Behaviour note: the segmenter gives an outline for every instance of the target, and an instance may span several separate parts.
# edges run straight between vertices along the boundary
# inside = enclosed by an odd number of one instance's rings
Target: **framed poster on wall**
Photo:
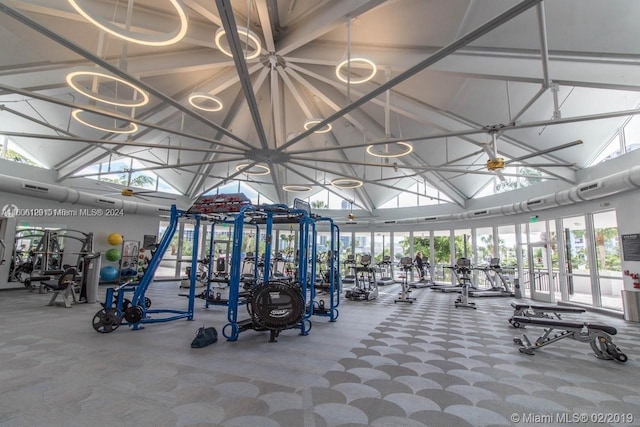
[[[623,261],[640,261],[640,234],[627,234],[625,235],[621,235],[623,255]]]

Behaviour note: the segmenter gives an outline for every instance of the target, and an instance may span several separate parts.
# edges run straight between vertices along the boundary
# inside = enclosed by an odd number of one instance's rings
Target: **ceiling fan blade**
[[[577,165],[574,163],[551,163],[521,164],[513,164],[509,163],[508,166],[511,167],[522,167],[539,168],[560,167],[574,167]]]
[[[572,142],[555,147],[533,153],[506,161],[505,163],[508,164],[515,162],[517,162],[531,158],[536,157],[554,152],[560,150],[582,144],[584,142],[581,140],[577,140]]]
[[[161,199],[172,200],[176,200],[175,198],[169,197],[160,196],[152,195],[146,195],[144,196],[154,198]]]

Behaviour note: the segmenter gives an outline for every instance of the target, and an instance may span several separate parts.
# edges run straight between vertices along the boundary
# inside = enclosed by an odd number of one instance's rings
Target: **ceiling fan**
[[[144,191],[140,191],[129,188],[124,188],[118,193],[109,193],[104,195],[114,195],[119,194],[125,197],[135,197],[139,198],[143,200],[150,201],[145,197],[150,197],[160,199],[175,200],[175,198],[156,195],[154,193],[158,192],[151,190]]]
[[[500,130],[499,127],[490,127],[488,131],[492,138],[492,143],[490,147],[486,145],[483,147],[484,151],[488,154],[489,158],[486,162],[486,169],[489,171],[499,172],[507,166],[519,166],[535,168],[546,167],[569,167],[576,165],[573,163],[556,163],[534,164],[518,164],[517,162],[531,158],[547,154],[567,148],[582,144],[583,140],[578,140],[548,149],[539,151],[517,158],[505,161],[503,157],[498,157],[497,140],[497,134]]]

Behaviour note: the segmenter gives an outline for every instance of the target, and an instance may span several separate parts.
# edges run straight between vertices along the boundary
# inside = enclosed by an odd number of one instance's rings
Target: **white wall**
[[[87,233],[92,232],[94,236],[94,250],[103,253],[110,248],[106,240],[108,235],[115,232],[122,234],[126,240],[142,241],[145,234],[157,235],[160,218],[143,215],[128,214],[120,216],[62,216],[40,217],[21,217],[14,221],[10,221],[5,234],[2,238],[8,247],[7,262],[11,252],[16,225],[24,225],[41,226],[46,225],[59,226],[69,229],[79,230]],[[20,209],[30,208],[39,209],[61,209],[76,210],[87,207],[20,195],[0,192],[0,209],[7,204],[14,204]],[[69,240],[65,245],[65,254],[64,262],[74,264],[77,255],[71,255],[70,252],[75,252],[79,249],[75,241]],[[16,283],[7,283],[8,265],[0,266],[0,289],[16,287]],[[104,266],[107,262],[103,255],[102,260]]]

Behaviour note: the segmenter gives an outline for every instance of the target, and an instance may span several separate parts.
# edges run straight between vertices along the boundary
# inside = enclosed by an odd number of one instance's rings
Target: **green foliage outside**
[[[32,161],[24,156],[13,150],[9,148],[6,150],[6,154],[5,158],[12,161],[16,162],[33,166],[39,167],[41,166]]]
[[[434,236],[434,259],[436,264],[444,264],[449,265],[451,262],[450,239],[448,236]],[[421,252],[424,259],[429,259],[430,255],[430,237],[413,237],[414,253]],[[457,254],[464,254],[464,237],[460,235],[454,237],[454,242]],[[403,254],[400,256],[409,256],[410,239],[406,237],[399,243],[403,250]],[[467,256],[471,256],[470,245],[470,239],[467,240]]]
[[[517,174],[523,174],[528,176],[511,178],[512,177],[505,177],[504,181],[498,183],[495,187],[495,193],[500,193],[516,189],[530,186],[543,181],[542,174],[537,170],[526,167],[521,167],[517,169]]]
[[[127,171],[122,171],[121,175],[116,178],[101,176],[99,180],[104,182],[108,182],[125,186],[127,186],[143,188],[148,185],[154,185],[156,181],[153,177],[145,175],[139,175],[131,178],[129,183],[129,175]]]

